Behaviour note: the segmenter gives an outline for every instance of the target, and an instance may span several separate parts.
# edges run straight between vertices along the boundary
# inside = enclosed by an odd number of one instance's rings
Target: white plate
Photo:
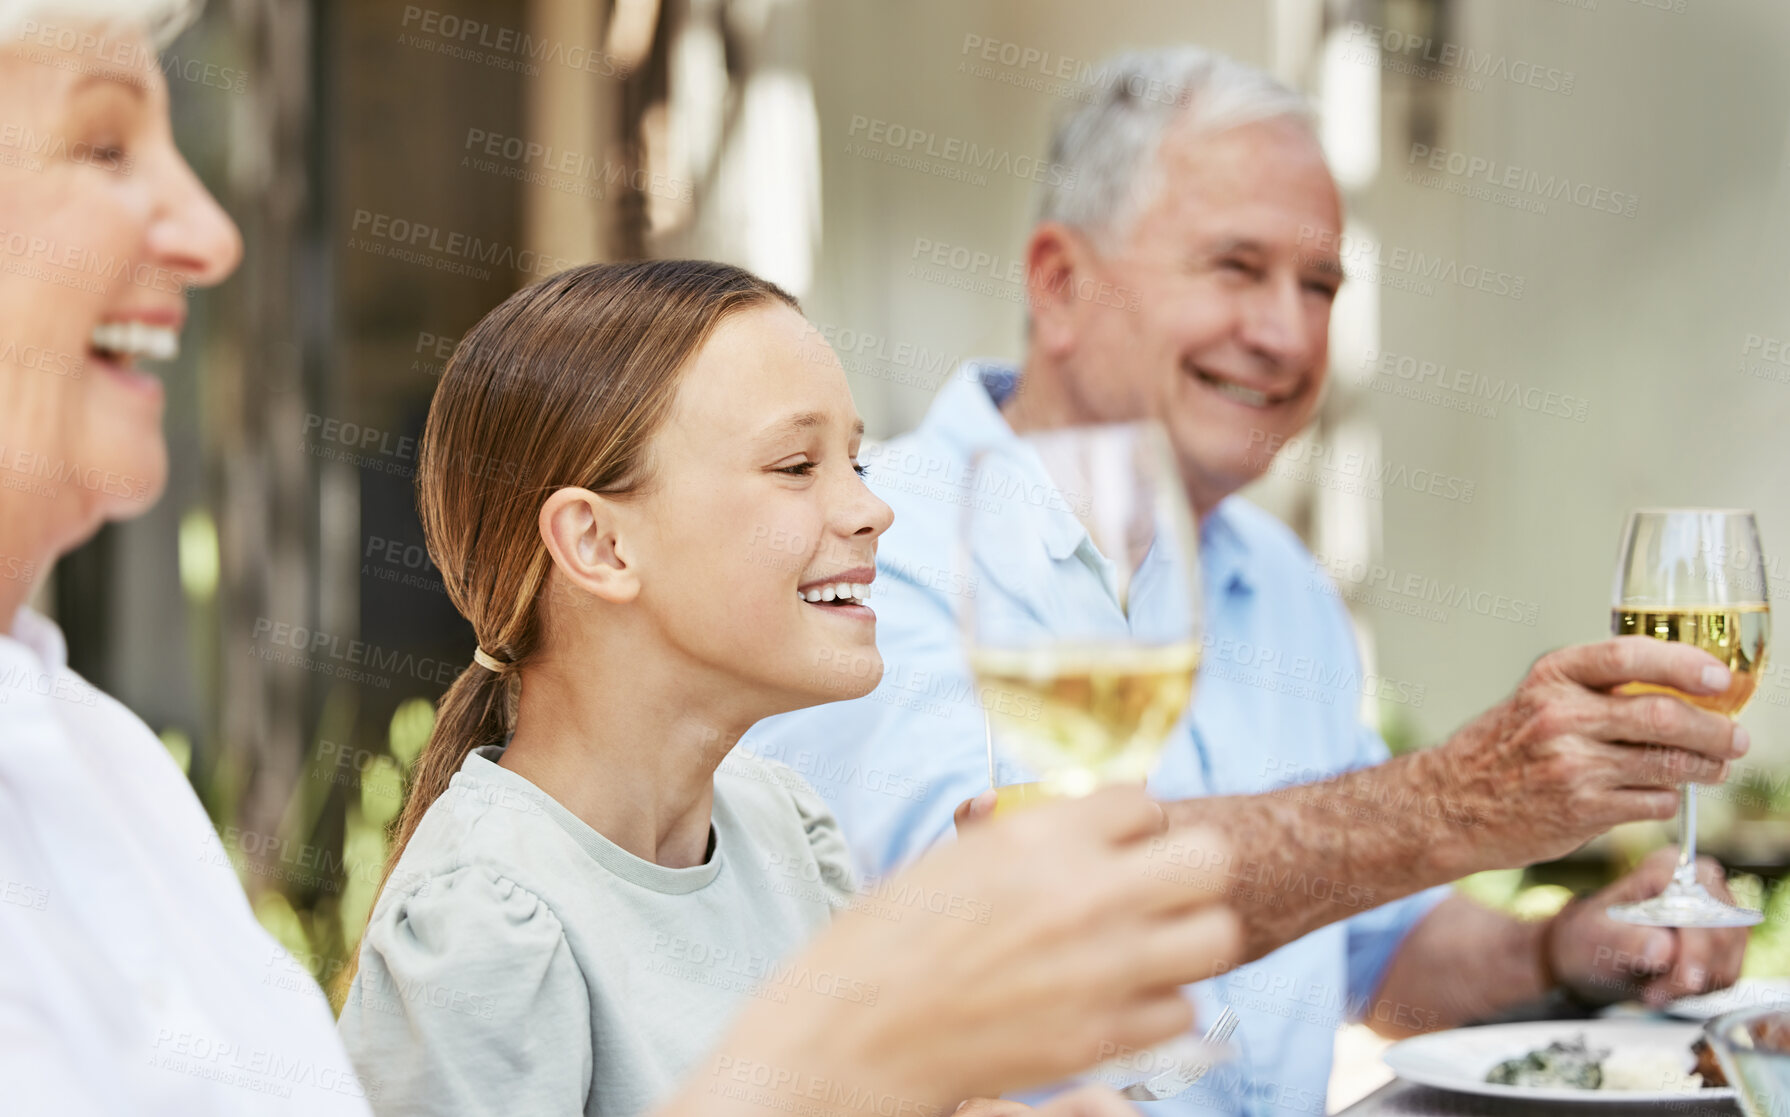
[[[1702,1031],[1696,1024],[1612,1019],[1531,1022],[1464,1028],[1418,1036],[1393,1045],[1384,1055],[1384,1062],[1403,1079],[1432,1087],[1485,1096],[1544,1101],[1632,1104],[1732,1098],[1732,1088],[1700,1088],[1693,1093],[1667,1090],[1585,1090],[1569,1088],[1533,1088],[1486,1083],[1486,1074],[1501,1061],[1522,1056],[1557,1040],[1570,1041],[1582,1035],[1590,1046],[1622,1053],[1627,1060],[1653,1059],[1690,1071],[1694,1061],[1689,1047]]]
[[[1782,978],[1740,980],[1732,987],[1712,993],[1678,999],[1665,1006],[1664,1011],[1669,1015],[1687,1020],[1706,1021],[1728,1012],[1751,1008],[1790,1007],[1790,979]]]

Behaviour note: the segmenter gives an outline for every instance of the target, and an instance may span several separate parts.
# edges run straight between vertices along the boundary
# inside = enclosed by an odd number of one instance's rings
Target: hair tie
[[[510,670],[513,665],[499,660],[490,655],[481,647],[475,646],[474,659],[475,663],[496,674],[502,674]]]

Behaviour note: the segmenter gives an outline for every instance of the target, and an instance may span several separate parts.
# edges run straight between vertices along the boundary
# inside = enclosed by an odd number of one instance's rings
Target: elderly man
[[[1745,942],[1741,931],[1678,931],[1617,925],[1602,914],[1609,901],[1653,894],[1671,869],[1662,858],[1545,922],[1519,922],[1436,887],[1470,872],[1556,858],[1618,822],[1671,817],[1677,780],[1719,781],[1748,745],[1746,730],[1670,697],[1615,696],[1611,688],[1640,679],[1702,694],[1721,689],[1727,671],[1699,651],[1636,637],[1559,650],[1536,661],[1511,696],[1437,747],[1392,760],[1378,735],[1359,724],[1360,674],[1349,619],[1307,551],[1287,528],[1232,494],[1270,468],[1272,452],[1311,418],[1326,376],[1328,320],[1340,280],[1341,203],[1301,97],[1255,69],[1185,46],[1122,56],[1107,67],[1112,86],[1059,125],[1050,158],[1072,171],[1047,191],[1025,251],[1030,314],[1022,367],[970,364],[942,390],[919,428],[869,457],[871,483],[897,512],[880,552],[874,596],[887,675],[871,696],[775,718],[748,734],[745,747],[792,764],[831,801],[866,873],[884,873],[951,832],[954,806],[988,787],[984,726],[958,643],[953,600],[966,586],[949,569],[959,507],[935,480],[962,478],[973,450],[1060,425],[1157,417],[1165,424],[1200,525],[1209,665],[1246,646],[1253,670],[1209,671],[1150,784],[1170,819],[1197,818],[1228,833],[1240,854],[1226,866],[1252,962],[1193,988],[1207,1018],[1223,1002],[1241,1012],[1237,1061],[1167,1108],[1179,1112],[1322,1113],[1334,1027],[1352,1017],[1394,1035],[1464,1023],[1555,992],[1591,1002],[1639,994],[1655,1002],[1733,982]],[[1012,557],[1045,541],[1018,540],[1011,554],[975,556],[979,569],[1027,570],[1026,603],[1047,621],[1103,596],[1074,592],[1095,566],[1064,545],[1017,567]],[[1273,663],[1302,679],[1297,694],[1272,685]],[[1026,778],[1007,761],[1003,783]]]

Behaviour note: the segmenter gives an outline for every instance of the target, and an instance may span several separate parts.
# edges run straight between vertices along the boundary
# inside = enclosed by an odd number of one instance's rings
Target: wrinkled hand
[[[1444,744],[1414,756],[1428,784],[1422,791],[1438,799],[1459,840],[1438,851],[1460,875],[1483,868],[1522,866],[1564,855],[1619,822],[1670,818],[1677,807],[1676,785],[1686,782],[1719,783],[1727,778],[1729,761],[1747,752],[1748,732],[1725,717],[1664,694],[1615,694],[1613,689],[1630,682],[1654,683],[1698,695],[1717,693],[1726,687],[1729,673],[1713,656],[1689,646],[1636,635],[1562,649],[1538,659],[1510,698],[1486,712]]]
[[[1733,985],[1740,973],[1747,937],[1746,928],[1686,929],[1643,927],[1616,921],[1604,914],[1608,905],[1641,900],[1658,894],[1671,879],[1678,850],[1666,847],[1649,856],[1634,871],[1589,898],[1564,908],[1546,930],[1550,967],[1561,982],[1580,997],[1599,1004],[1637,997],[1656,1007],[1683,996],[1695,995]],[[1698,858],[1698,880],[1717,898],[1732,902],[1722,868],[1711,858]]]

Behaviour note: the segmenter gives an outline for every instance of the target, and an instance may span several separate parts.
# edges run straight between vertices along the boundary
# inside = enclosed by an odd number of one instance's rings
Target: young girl
[[[1068,841],[1024,898],[1006,883],[1044,868],[999,866],[1006,926],[946,928],[982,945],[916,937],[921,921],[858,933],[950,947],[913,960],[883,946],[901,981],[866,980],[876,966],[785,963],[848,900],[848,851],[822,801],[789,770],[729,751],[752,723],[777,712],[868,693],[883,671],[866,598],[890,510],[863,485],[856,459],[862,429],[838,362],[783,291],[732,266],[689,260],[578,267],[512,296],[466,335],[444,374],[427,420],[419,466],[420,507],[431,554],[479,642],[474,662],[447,691],[398,827],[395,858],[368,927],[340,1026],[355,1063],[381,1080],[381,1113],[638,1114],[669,1098],[750,999],[826,1006],[816,1023],[862,1005],[853,1027],[819,1029],[869,1044],[874,1028],[945,1014],[914,999],[928,969],[950,975],[966,1032],[993,1035],[1015,1024],[1056,1029],[1048,1041],[1012,1045],[1029,1059],[1050,1049],[1058,1071],[1098,1058],[1084,1007],[1104,998],[1128,1041],[1186,1023],[1172,981],[1231,949],[1227,917],[1198,914],[1210,898],[1115,861],[1067,879],[1077,895],[1055,897],[1075,851],[1098,843]],[[1139,972],[1136,951],[1090,952],[1092,928],[1112,923],[1115,912],[1147,912],[1177,949],[1151,951],[1159,966]],[[1022,1001],[975,1000],[1003,965]],[[1081,967],[1085,980],[1060,992],[1038,977]],[[925,1046],[904,1036],[887,1058],[904,1064]]]

